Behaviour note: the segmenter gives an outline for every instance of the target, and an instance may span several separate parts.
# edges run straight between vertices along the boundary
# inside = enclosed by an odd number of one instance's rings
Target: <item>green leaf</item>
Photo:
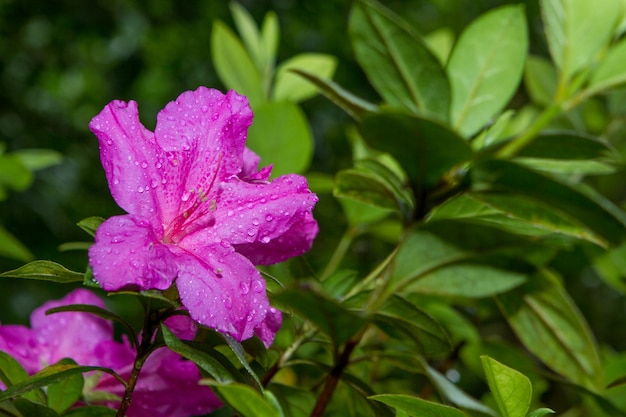
[[[121,381],[121,377],[108,368],[95,366],[81,366],[63,363],[58,363],[47,367],[32,376],[9,387],[4,391],[0,392],[0,402],[19,395],[44,387],[85,372],[96,371],[102,371],[111,374],[117,379]]]
[[[5,227],[0,226],[0,256],[2,256],[14,259],[25,262],[31,261],[34,257],[27,247],[23,244],[15,237],[4,228]]]
[[[406,395],[392,394],[382,394],[368,397],[369,399],[381,402],[411,416],[430,417],[466,417],[467,415],[460,410],[440,404],[424,400],[420,398]]]
[[[276,13],[272,11],[266,13],[263,21],[261,31],[261,40],[262,54],[265,65],[265,69],[266,73],[272,71],[276,57],[280,36],[278,20]]]
[[[238,381],[242,381],[241,375],[238,372],[220,353],[212,349],[207,348],[202,350],[195,348],[192,344],[183,342],[179,339],[163,324],[161,324],[161,329],[165,343],[171,350],[192,361],[200,368],[205,371],[215,379],[219,384],[229,384]]]
[[[33,175],[22,162],[20,158],[14,154],[8,154],[0,155],[0,187],[8,187],[16,191],[23,191],[31,185],[34,178]]]
[[[261,80],[260,75],[255,65],[238,38],[225,24],[220,21],[215,21],[213,25],[213,30],[211,36],[211,53],[213,64],[218,75],[227,88],[235,90],[240,94],[247,96],[251,106],[256,112],[257,106],[265,101],[265,97]]]
[[[315,404],[316,398],[315,393],[308,389],[304,389],[276,383],[272,382],[268,387],[267,390],[271,391],[278,399],[286,417],[308,417]]]
[[[264,164],[273,164],[273,177],[289,173],[302,173],[308,168],[311,161],[313,150],[313,138],[306,117],[298,106],[289,102],[267,102],[254,108],[254,122],[249,129],[246,145],[260,156]]]
[[[438,60],[421,39],[404,20],[374,1],[363,0],[355,3],[352,9],[349,22],[349,31],[357,60],[373,85],[387,103],[407,109],[413,113],[421,110],[441,120],[447,120],[449,101],[449,87],[446,75]]]
[[[498,304],[507,320],[525,347],[543,362],[551,369],[593,392],[599,392],[604,389],[603,375],[598,353],[591,331],[576,306],[555,276],[544,270],[541,275],[536,276],[521,288],[497,297]]]
[[[552,410],[548,408],[539,408],[529,413],[527,417],[541,417],[548,414],[555,414],[555,411]]]
[[[49,385],[47,389],[48,403],[49,407],[62,414],[71,407],[79,400],[82,393],[84,382],[82,374],[78,373],[70,376],[56,383]],[[76,362],[70,359],[62,359],[58,364],[67,364],[76,366]]]
[[[488,384],[503,417],[525,417],[530,405],[532,398],[532,386],[530,380],[524,375],[516,370],[506,366],[499,362],[485,355],[481,355],[481,360]]]
[[[471,147],[453,131],[435,121],[420,117],[392,111],[384,111],[379,113],[366,116],[363,120],[360,130],[367,143],[374,148],[387,152],[395,158],[406,172],[414,187],[419,190],[430,189],[439,183],[444,175],[454,167],[470,160],[472,156]]]
[[[553,102],[557,90],[558,76],[552,63],[548,60],[539,56],[530,55],[527,59],[524,74],[524,80],[527,92],[534,103],[547,107]]]
[[[623,64],[626,60],[626,39],[622,39],[621,41],[611,47],[605,57],[599,63],[593,72],[591,76],[587,93],[589,95],[615,87],[622,84],[626,83],[626,69]]]
[[[579,132],[561,131],[554,131],[552,132],[539,134],[535,140],[525,147],[520,150],[516,155],[523,158],[539,158],[557,160],[573,160],[578,161],[603,158],[608,160],[610,158],[615,159],[617,154],[615,150],[610,144],[590,135],[584,134]]]
[[[509,101],[517,89],[522,76],[528,45],[526,23],[523,6],[513,5],[498,8],[482,15],[463,31],[451,54],[447,68],[452,94],[450,113],[450,120],[455,129],[465,137],[469,137],[485,126]]]
[[[337,58],[331,55],[315,53],[301,53],[281,63],[277,69],[275,83],[273,88],[272,97],[273,101],[289,101],[294,103],[306,100],[316,95],[318,91],[315,85],[303,78],[291,72],[296,69],[305,71],[323,79],[328,79],[333,77],[337,64]]]
[[[75,408],[63,414],[64,417],[116,417],[117,410],[108,407],[100,406],[87,406],[85,407]]]
[[[105,219],[101,217],[94,216],[90,217],[80,220],[77,224],[80,228],[93,237],[95,237],[95,234],[98,228],[105,220]]]
[[[240,342],[236,340],[231,336],[227,334],[222,334],[227,343],[229,347],[239,362],[257,384],[257,385],[261,390],[263,387],[261,381],[256,373],[254,372],[249,363],[246,356],[246,352]]]
[[[29,263],[17,269],[5,272],[0,274],[0,277],[6,277],[50,281],[60,283],[82,282],[84,278],[84,274],[82,273],[71,271],[57,263],[49,261],[38,260]]]
[[[255,21],[247,10],[237,2],[229,2],[229,7],[236,27],[250,56],[256,65],[257,70],[261,72],[264,67],[263,54],[259,30]]]
[[[481,191],[494,190],[520,194],[541,202],[547,207],[551,207],[575,220],[609,243],[617,243],[622,242],[626,225],[626,219],[623,213],[610,202],[598,194],[594,194],[592,190],[567,184],[514,163],[506,161],[498,161],[492,160],[476,164],[474,168],[474,189]]]
[[[61,163],[64,157],[59,153],[55,151],[47,149],[23,149],[21,150],[17,150],[12,153],[22,164],[27,169],[31,171],[38,171]]]
[[[277,303],[297,313],[302,317],[309,320],[324,333],[330,336],[334,343],[340,344],[346,341],[354,335],[366,324],[366,319],[347,309],[346,307],[316,291],[311,288],[302,286],[301,288],[291,288],[286,290],[271,297],[272,301]]]
[[[265,397],[252,387],[242,384],[231,384],[227,385],[212,386],[212,388],[223,400],[230,407],[236,411],[239,416],[244,417],[283,417],[282,411],[278,409]]]
[[[0,381],[7,387],[11,387],[11,386],[21,382],[28,378],[28,374],[18,362],[6,352],[0,350]],[[38,390],[35,390],[24,395],[25,398],[42,404],[46,404],[46,398],[42,391]]]
[[[445,67],[454,44],[455,40],[455,34],[449,27],[444,27],[435,30],[427,34],[424,38],[424,40],[429,48],[441,63],[441,65]]]
[[[552,58],[560,70],[560,76],[567,81],[577,72],[590,67],[596,55],[611,39],[621,11],[619,0],[601,0],[590,2],[586,0],[541,0],[540,4],[548,45]]]
[[[19,398],[12,402],[16,409],[18,409],[22,416],[27,417],[58,417],[59,415],[56,411],[41,404],[35,403],[23,398]]]
[[[291,71],[308,80],[316,86],[321,93],[356,120],[360,120],[366,112],[377,112],[379,107],[362,99],[351,93],[332,81],[318,76],[305,70],[299,69],[291,69]]]

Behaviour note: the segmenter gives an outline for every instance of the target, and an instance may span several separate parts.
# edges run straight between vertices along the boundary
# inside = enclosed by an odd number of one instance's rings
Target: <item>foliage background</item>
[[[99,162],[97,142],[87,128],[87,122],[112,99],[135,100],[139,103],[142,122],[153,129],[157,111],[181,92],[202,85],[223,89],[210,60],[210,38],[213,20],[219,19],[233,27],[227,1],[119,0],[80,2],[69,0],[0,0],[0,141],[6,144],[8,151],[30,148],[47,148],[59,151],[64,157],[63,163],[37,173],[33,186],[23,193],[11,193],[8,199],[0,203],[0,223],[25,244],[37,259],[55,260],[74,270],[81,270],[86,264],[86,253],[78,251],[59,252],[58,247],[65,242],[87,240],[75,224],[78,220],[95,215],[107,217],[120,211],[111,199]],[[379,100],[355,61],[346,30],[350,2],[343,0],[249,0],[241,2],[259,22],[268,10],[276,11],[281,27],[279,61],[301,52],[321,52],[338,56],[339,64],[334,80],[359,96],[374,101]],[[626,301],[624,296],[603,283],[576,252],[562,254],[558,262],[566,273],[566,287],[590,323],[600,345],[619,351],[626,351],[626,335],[622,332]],[[315,137],[315,154],[309,172],[333,173],[352,164],[346,128],[351,122],[346,114],[319,95],[303,104]],[[383,2],[426,34],[437,28],[448,27],[457,34],[471,21],[487,10],[503,4],[521,2],[490,0],[405,0]],[[25,323],[32,309],[46,300],[68,292],[68,287],[34,282],[2,280],[0,289],[0,322]],[[323,194],[315,214],[320,222],[321,234],[307,260],[313,267],[324,264],[344,230],[340,205],[328,194]],[[383,243],[363,236],[352,246],[346,263],[365,272],[390,249]],[[533,54],[548,55],[542,36],[537,1],[525,1]],[[626,190],[621,179],[624,172],[618,172],[599,183],[603,192],[623,206]],[[21,265],[21,261],[0,258],[0,271],[9,270]],[[521,107],[528,99],[522,89],[513,101],[513,107]],[[602,118],[604,108],[590,110],[590,117]],[[117,309],[134,308],[118,301]],[[506,331],[497,326],[493,332]]]

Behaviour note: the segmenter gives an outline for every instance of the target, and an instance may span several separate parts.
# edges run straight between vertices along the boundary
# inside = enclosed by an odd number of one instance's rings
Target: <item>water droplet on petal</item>
[[[145,161],[141,163],[141,167],[144,169],[146,169],[148,166],[147,161],[146,163]]]
[[[191,191],[185,191],[181,197],[181,200],[185,202],[189,200],[190,197],[193,190],[189,190]]]
[[[143,193],[144,192],[144,188],[141,186],[139,186],[137,190],[139,193]]]
[[[263,282],[259,280],[256,280],[252,282],[252,288],[254,292],[259,293],[263,292],[264,290],[264,286]]]
[[[113,181],[114,186],[115,185],[118,185],[120,181],[118,180],[120,179],[115,178]]]
[[[269,236],[266,236],[264,237],[260,240],[264,243],[269,243],[271,239],[270,238]]]
[[[273,219],[272,215],[268,214],[265,218],[267,222],[271,222]]]
[[[257,225],[259,225],[259,220],[255,218],[255,219],[252,220],[252,224],[256,226]]]
[[[223,301],[226,308],[230,310],[232,308],[233,304],[232,299],[227,295],[226,294]]]
[[[234,211],[232,210],[228,210],[227,215],[228,217],[232,217],[234,215]]]
[[[241,294],[244,295],[248,294],[250,289],[249,285],[245,282],[240,282],[240,286]]]
[[[157,187],[159,182],[154,179],[152,179],[150,184],[153,189]]]
[[[256,233],[254,229],[250,228],[247,232],[248,236],[252,236],[251,237],[255,235],[255,233]]]

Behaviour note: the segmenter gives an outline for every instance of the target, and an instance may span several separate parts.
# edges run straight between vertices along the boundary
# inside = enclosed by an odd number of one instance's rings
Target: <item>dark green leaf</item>
[[[291,71],[308,80],[316,86],[321,93],[355,119],[360,120],[366,112],[375,112],[379,110],[377,106],[362,99],[349,92],[331,80],[326,79],[304,70],[300,69],[291,69]]]
[[[276,70],[275,83],[273,87],[272,100],[277,101],[289,101],[294,103],[306,100],[316,95],[318,91],[315,85],[292,72],[298,69],[313,74],[322,79],[329,79],[333,76],[337,63],[337,58],[331,55],[315,53],[303,53],[294,56],[280,64]]]
[[[191,343],[187,343],[179,339],[162,323],[161,329],[165,343],[171,350],[192,361],[200,368],[210,375],[220,384],[227,384],[243,380],[238,371],[218,352],[212,349],[204,348],[201,350],[195,347]]]
[[[0,350],[0,381],[7,387],[11,387],[11,386],[21,382],[28,378],[28,374],[18,362],[6,352]],[[45,396],[41,390],[35,390],[24,395],[25,398],[42,404],[46,404],[46,400]]]
[[[526,23],[523,8],[518,5],[501,7],[486,13],[474,21],[462,33],[450,56],[447,68],[452,94],[450,113],[450,120],[455,129],[465,137],[469,137],[485,126],[508,102],[515,92],[521,79],[528,46]]]
[[[302,286],[299,288],[292,288],[271,296],[272,300],[297,313],[304,318],[309,320],[323,332],[330,336],[334,343],[341,344],[357,333],[366,323],[365,319],[354,313],[335,301],[328,298],[309,287]]]
[[[376,2],[364,0],[354,4],[349,23],[349,32],[357,59],[371,82],[386,102],[393,106],[400,106],[414,113],[419,109],[441,120],[447,120],[450,96],[448,81],[439,61],[427,47],[421,37],[411,30],[411,26],[396,15]]]
[[[334,298],[338,299],[342,299],[344,295],[348,293],[351,288],[360,280],[359,276],[357,272],[352,270],[339,270],[331,275],[322,282],[325,292]]]
[[[530,380],[524,375],[518,371],[504,365],[488,356],[482,355],[481,360],[488,384],[503,417],[525,417],[530,405],[532,398],[532,386]]]
[[[590,67],[597,52],[609,42],[613,34],[617,20],[621,14],[619,1],[611,0],[600,0],[592,2],[585,0],[540,0],[540,6],[545,28],[546,36],[551,55],[560,71],[562,77],[569,79],[577,72],[586,68]]]
[[[0,277],[5,277],[40,280],[62,283],[82,282],[84,278],[84,274],[68,270],[68,269],[57,263],[49,261],[38,260],[29,263],[15,270],[5,272],[0,274]]]
[[[386,394],[381,394],[368,397],[369,399],[381,402],[409,415],[413,416],[428,417],[466,417],[467,415],[460,410],[440,404],[424,400],[420,398],[406,395]]]
[[[78,373],[70,376],[58,382],[49,385],[47,389],[48,402],[48,406],[57,412],[62,414],[71,407],[79,400],[82,393],[84,382],[82,374]],[[67,364],[76,366],[76,362],[70,359],[62,359],[58,364]]]
[[[311,161],[313,149],[313,138],[306,118],[301,109],[293,103],[287,102],[268,102],[254,107],[254,123],[250,126],[246,144],[262,158],[262,163],[266,164],[273,163],[273,176],[296,172],[304,172],[308,167]]]
[[[594,392],[598,392],[604,389],[603,375],[595,342],[586,322],[565,290],[555,277],[544,271],[542,275],[534,276],[533,279],[519,289],[497,297],[500,308],[514,331],[527,348],[550,368],[574,382]]]
[[[25,167],[20,158],[13,154],[0,155],[0,187],[8,187],[16,191],[22,191],[28,188],[31,184],[34,178],[32,173]]]
[[[34,257],[27,247],[23,244],[15,237],[4,228],[5,227],[0,226],[0,256],[8,257],[14,259],[25,262],[31,261]]]
[[[214,386],[212,388],[223,400],[228,406],[235,410],[240,417],[283,417],[281,410],[275,408],[271,401],[265,397],[256,390],[248,385],[231,383],[233,384]]]
[[[94,216],[83,219],[76,224],[83,230],[93,237],[94,237],[97,229],[105,220],[104,218]]]
[[[122,382],[120,377],[114,372],[107,368],[95,366],[81,366],[69,364],[64,364],[60,363],[46,367],[32,376],[13,385],[0,393],[0,402],[5,400],[34,390],[46,386],[56,383],[72,376],[86,372],[95,371],[102,371],[110,374]]]
[[[255,65],[238,38],[225,24],[220,21],[215,21],[213,25],[213,30],[211,36],[211,53],[213,64],[218,75],[224,84],[230,89],[236,90],[240,94],[247,96],[251,106],[256,112],[257,106],[265,101],[265,97],[261,80],[260,75]]]
[[[273,383],[268,386],[268,390],[272,392],[279,401],[285,417],[308,417],[315,404],[316,398],[315,393],[307,389],[303,389],[281,384]]]
[[[472,156],[471,147],[458,135],[444,126],[432,120],[399,112],[386,111],[364,117],[361,127],[361,133],[368,144],[375,148],[389,153],[398,161],[415,187],[430,189],[441,181],[444,174],[454,167],[468,161]]]
[[[223,334],[223,336],[231,350],[234,354],[238,361],[244,368],[257,384],[257,385],[261,390],[263,386],[258,376],[251,367],[248,361],[246,356],[246,352],[240,342],[236,340],[231,336],[227,334]]]
[[[75,408],[62,415],[65,417],[116,417],[117,410],[108,407],[100,406],[84,406],[86,407]]]
[[[12,403],[19,411],[23,417],[58,417],[59,415],[56,411],[52,409],[37,403],[32,402],[24,398],[18,398]]]

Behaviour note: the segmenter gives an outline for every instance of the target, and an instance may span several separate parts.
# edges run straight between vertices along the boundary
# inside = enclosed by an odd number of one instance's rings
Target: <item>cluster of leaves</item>
[[[179,341],[162,325],[156,340],[198,364],[210,385],[231,411],[241,416],[475,416],[536,417],[571,408],[573,413],[603,416],[626,415],[621,396],[626,366],[599,348],[589,325],[567,289],[568,271],[562,267],[564,253],[577,253],[611,285],[623,293],[626,212],[595,188],[599,177],[619,171],[621,160],[612,140],[621,120],[622,86],[626,81],[625,10],[620,0],[542,0],[540,4],[550,58],[530,56],[524,8],[516,5],[493,9],[470,24],[455,41],[423,35],[400,17],[373,0],[357,0],[351,10],[348,29],[357,60],[383,102],[369,103],[329,80],[336,64],[332,57],[306,54],[287,60],[274,70],[279,31],[274,14],[268,14],[260,30],[242,7],[231,7],[242,42],[221,22],[213,25],[212,46],[214,65],[226,85],[248,95],[256,115],[249,145],[268,161],[276,161],[276,173],[306,170],[311,159],[312,141],[307,124],[296,103],[313,95],[312,84],[354,118],[356,128],[350,131],[355,165],[336,174],[332,190],[345,211],[347,230],[321,272],[310,271],[294,262],[265,269],[274,304],[289,315],[273,347],[267,351],[256,338],[242,343],[215,335],[204,343]],[[344,257],[361,236],[389,243],[390,249],[369,274],[342,268]],[[88,274],[72,272],[50,262],[37,261],[3,276],[94,284]],[[5,399],[68,377],[52,365],[45,376],[1,378],[9,388],[0,398]],[[35,403],[54,409],[50,385],[47,400],[23,397],[9,403],[25,416],[34,415],[19,405]],[[166,294],[143,293],[161,310],[178,307]],[[92,233],[100,221],[91,218],[80,225]],[[554,392],[566,391],[569,402],[552,401]],[[524,105],[510,106],[522,96],[530,98]],[[7,358],[0,368],[6,374],[11,369]],[[73,377],[86,370],[65,363],[73,369]]]

